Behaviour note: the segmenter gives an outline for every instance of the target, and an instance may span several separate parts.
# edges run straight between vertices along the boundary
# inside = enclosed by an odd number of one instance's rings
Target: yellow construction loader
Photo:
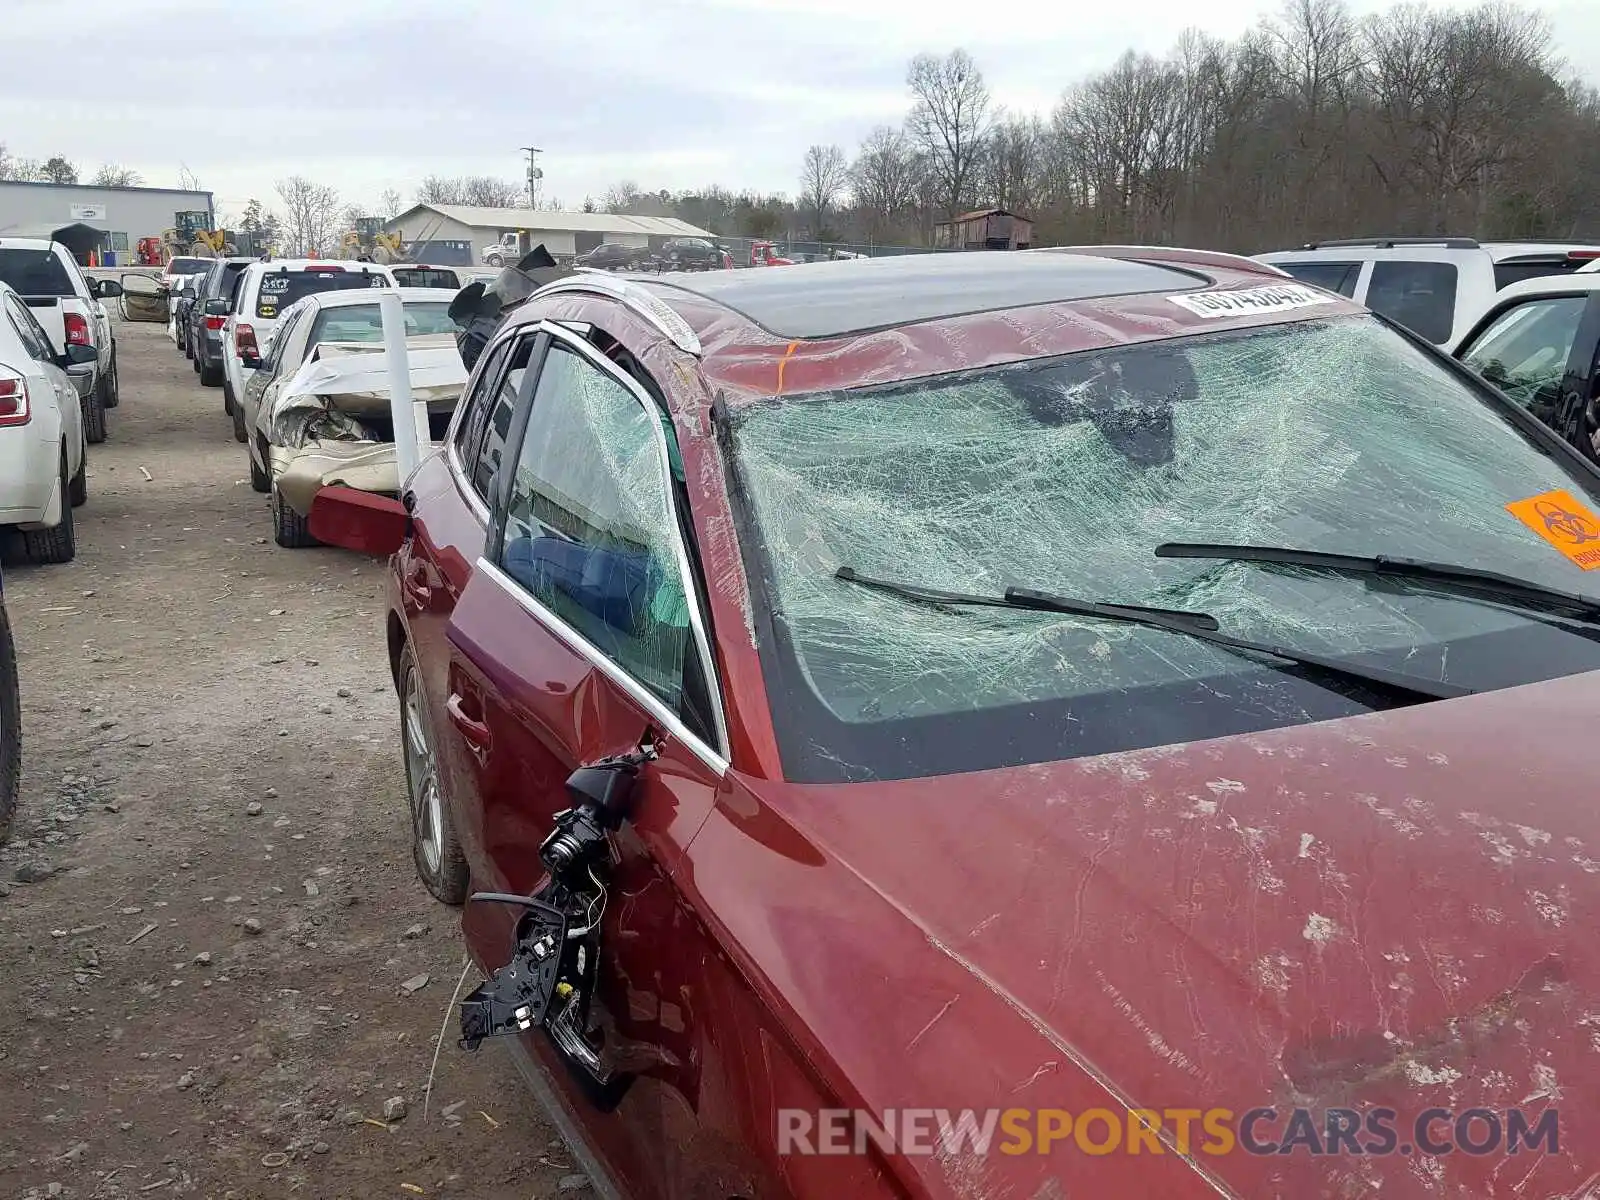
[[[342,240],[341,257],[366,260],[383,265],[405,261],[405,256],[401,237],[397,234],[386,233],[381,230],[382,219],[374,217],[361,217],[356,220],[354,228],[346,232]]]

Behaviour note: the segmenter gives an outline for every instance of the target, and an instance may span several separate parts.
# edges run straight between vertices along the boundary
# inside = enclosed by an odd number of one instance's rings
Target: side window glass
[[[1353,297],[1361,266],[1361,262],[1294,262],[1277,264],[1295,278],[1318,287],[1341,294],[1347,297]]]
[[[484,435],[477,454],[470,465],[471,482],[478,494],[488,502],[492,501],[516,410],[517,400],[537,336],[531,333],[510,345],[508,366],[501,376],[485,421]]]
[[[699,692],[686,682],[686,669],[697,674],[686,594],[677,558],[676,519],[659,449],[660,417],[646,410],[626,387],[575,352],[553,342],[541,369],[508,500],[500,563],[502,569],[630,676],[706,737]]]
[[[6,296],[7,313],[26,350],[35,360],[43,362],[53,362],[54,358],[49,346],[48,339],[27,308],[11,296]]]
[[[292,336],[303,315],[297,312],[272,332],[266,355],[262,364],[262,369],[267,371],[271,376],[276,376],[282,359],[282,350]]]
[[[1536,300],[1509,308],[1498,316],[1459,355],[1461,361],[1547,424],[1555,420],[1563,377],[1588,301],[1584,295]]]
[[[1451,263],[1418,261],[1376,261],[1373,267],[1365,303],[1367,307],[1407,327],[1420,336],[1437,344],[1448,342],[1453,328],[1458,269]]]
[[[503,363],[511,344],[508,340],[495,347],[483,362],[472,391],[464,400],[462,417],[456,428],[454,443],[457,456],[464,470],[470,474],[482,439],[486,415],[489,410]]]

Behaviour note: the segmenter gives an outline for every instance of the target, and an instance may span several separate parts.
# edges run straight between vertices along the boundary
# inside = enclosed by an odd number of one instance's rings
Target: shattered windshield
[[[1594,631],[1495,605],[1368,581],[1238,563],[1157,558],[1153,548],[1168,541],[1269,545],[1463,563],[1565,590],[1584,590],[1584,574],[1545,525],[1543,535],[1508,506],[1564,488],[1575,503],[1599,510],[1588,479],[1544,450],[1468,384],[1372,318],[1358,317],[1175,340],[751,406],[735,418],[737,492],[757,602],[758,632],[788,777],[809,780],[913,776],[1109,752],[1345,715],[1377,706],[1374,698],[1172,633],[1081,616],[990,608],[942,609],[836,580],[836,570],[951,591],[999,594],[1012,585],[1098,601],[1204,611],[1228,633],[1482,690],[1600,667]]]

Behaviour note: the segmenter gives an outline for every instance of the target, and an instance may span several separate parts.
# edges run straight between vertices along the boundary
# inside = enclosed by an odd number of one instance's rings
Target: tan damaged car
[[[288,308],[264,351],[260,366],[248,377],[241,400],[246,427],[252,488],[271,495],[274,536],[279,546],[302,547],[317,544],[306,523],[313,497],[322,486],[337,484],[394,496],[399,486],[379,302],[371,291],[337,291],[310,295]],[[435,439],[442,437],[466,380],[448,308],[456,293],[448,289],[402,288],[411,385],[414,398],[427,401]]]

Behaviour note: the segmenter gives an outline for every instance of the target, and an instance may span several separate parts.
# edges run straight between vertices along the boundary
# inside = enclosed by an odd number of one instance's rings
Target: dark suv
[[[574,258],[574,266],[616,270],[636,270],[645,264],[650,257],[649,251],[644,248],[630,246],[619,243],[604,243]]]
[[[660,255],[664,268],[670,270],[715,270],[731,266],[731,256],[709,241],[699,238],[679,238],[666,242],[661,249]]]
[[[241,257],[217,260],[208,272],[194,283],[194,297],[181,297],[189,301],[180,335],[185,340],[186,354],[193,360],[194,368],[204,386],[219,387],[223,380],[221,333],[234,283],[238,276],[253,259]]]

